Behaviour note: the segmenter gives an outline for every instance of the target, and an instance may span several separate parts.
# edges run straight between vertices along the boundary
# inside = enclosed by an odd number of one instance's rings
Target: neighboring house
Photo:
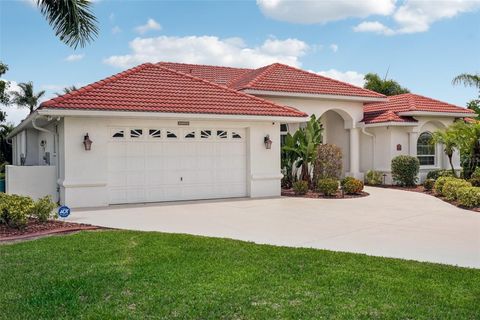
[[[449,167],[440,147],[427,145],[428,133],[446,127],[456,119],[472,114],[470,110],[411,94],[389,97],[355,86],[278,63],[257,69],[247,69],[161,62],[156,64],[146,63],[44,103],[11,133],[15,163],[7,168],[7,192],[25,194],[35,197],[50,194],[61,203],[74,207],[106,206],[112,204],[238,197],[279,196],[281,175],[280,160],[281,135],[298,130],[313,113],[320,118],[324,128],[324,142],[338,145],[343,151],[344,174],[362,178],[364,172],[373,169],[385,172],[389,183],[390,160],[396,155],[407,154],[418,156],[422,164],[422,175],[427,169]],[[264,142],[272,140],[271,149]],[[454,160],[458,167],[458,154]]]

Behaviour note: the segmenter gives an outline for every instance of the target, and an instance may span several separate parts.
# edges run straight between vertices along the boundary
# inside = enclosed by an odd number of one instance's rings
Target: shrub
[[[382,173],[378,171],[373,170],[369,170],[366,175],[365,178],[365,182],[370,185],[378,185],[382,184]]]
[[[435,184],[435,179],[430,178],[425,180],[423,185],[425,190],[430,191],[432,190]]]
[[[319,191],[323,193],[326,196],[331,196],[336,194],[338,190],[338,180],[331,178],[326,178],[318,180],[317,186]]]
[[[434,186],[434,190],[435,194],[442,196],[443,194],[443,192],[442,191],[445,184],[447,182],[453,179],[454,180],[457,178],[449,177],[439,177],[435,182]]]
[[[391,165],[392,175],[393,180],[402,186],[414,186],[419,178],[417,177],[419,170],[419,161],[416,157],[404,155],[400,155],[392,159]]]
[[[48,219],[53,218],[57,218],[57,213],[53,210],[56,208],[56,204],[52,201],[50,196],[46,196],[35,201],[32,213],[32,217],[36,218],[40,222],[46,222]]]
[[[307,193],[308,189],[308,182],[306,181],[300,180],[293,183],[293,189],[295,194],[298,195],[304,195]]]
[[[440,177],[455,177],[451,170],[439,169],[441,170],[433,170],[428,172],[426,178],[427,179],[431,179],[436,180]]]
[[[313,173],[314,177],[313,178],[316,185],[320,179],[330,178],[338,180],[342,172],[342,156],[341,149],[335,145],[327,144],[320,144],[317,149],[317,154],[314,166]]]
[[[457,196],[459,204],[463,206],[471,208],[474,207],[478,207],[480,204],[480,188],[478,187],[461,187],[457,192]]]
[[[340,181],[340,185],[343,187],[346,183],[352,180],[357,180],[354,177],[348,176],[346,177]]]
[[[476,187],[480,187],[480,167],[477,167],[470,177],[469,181],[472,185]]]
[[[345,193],[350,194],[357,194],[363,191],[364,185],[362,181],[354,178],[352,179],[350,179],[344,183],[343,188]]]
[[[457,199],[457,190],[463,187],[471,187],[472,185],[468,182],[462,179],[459,179],[451,178],[451,180],[448,180],[444,185],[442,189],[442,193],[445,197],[447,200],[452,201]]]
[[[15,228],[24,228],[26,225],[34,207],[34,202],[30,197],[26,197],[17,195],[10,195],[4,194],[0,196],[0,223],[6,224],[10,227]]]

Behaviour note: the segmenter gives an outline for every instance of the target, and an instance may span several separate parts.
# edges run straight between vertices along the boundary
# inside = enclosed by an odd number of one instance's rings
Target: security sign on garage
[[[245,129],[241,128],[153,128],[122,127],[118,128],[110,128],[110,140],[108,144],[108,182],[109,204],[115,204],[204,199],[238,197],[243,197],[247,195],[246,175],[246,148]]]

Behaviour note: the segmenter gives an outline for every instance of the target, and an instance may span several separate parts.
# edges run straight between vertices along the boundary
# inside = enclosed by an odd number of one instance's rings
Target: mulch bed
[[[30,219],[27,225],[24,229],[19,229],[11,228],[5,225],[0,225],[0,242],[7,241],[12,241],[39,237],[53,234],[66,233],[74,232],[84,230],[93,230],[102,229],[101,227],[85,224],[74,223],[55,220],[51,220],[45,223],[40,223],[36,220]]]
[[[290,197],[309,198],[330,199],[344,199],[359,198],[364,197],[369,195],[369,193],[365,192],[362,191],[361,193],[352,195],[348,194],[343,195],[339,192],[334,196],[326,196],[321,193],[309,190],[305,195],[296,195],[293,189],[282,189],[281,195],[283,196]]]

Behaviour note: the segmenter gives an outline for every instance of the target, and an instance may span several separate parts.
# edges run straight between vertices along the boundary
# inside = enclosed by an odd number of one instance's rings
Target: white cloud
[[[146,62],[152,62],[165,61],[232,66],[241,67],[250,67],[254,68],[267,65],[275,62],[279,62],[294,66],[301,66],[299,58],[305,54],[310,48],[308,44],[298,39],[290,39],[280,40],[271,38],[266,40],[262,45],[255,47],[247,47],[242,38],[231,38],[223,39],[213,36],[193,36],[179,37],[161,36],[153,38],[137,38],[130,42],[132,53],[125,55],[109,56],[104,62],[111,65],[123,68]]]
[[[332,50],[335,54],[338,50],[338,45],[336,44],[332,44],[329,46],[330,50]]]
[[[117,34],[121,32],[122,31],[120,27],[118,26],[114,26],[111,31],[113,35],[114,34]]]
[[[134,30],[140,34],[143,34],[149,31],[156,30],[161,30],[162,28],[160,24],[153,19],[151,18],[150,18],[146,21],[148,22],[144,25],[138,26]]]
[[[323,1],[301,0],[297,1],[287,0],[257,0],[257,4],[260,8],[264,15],[277,20],[305,24],[323,23],[345,19],[350,17],[365,18],[371,15],[389,15],[394,11],[396,0],[349,0]]]
[[[354,27],[353,30],[356,32],[370,32],[387,35],[393,35],[395,32],[381,23],[377,21],[365,21]]]
[[[78,61],[83,59],[85,55],[83,54],[72,54],[68,56],[65,59],[65,61],[69,62],[73,62]]]
[[[476,10],[480,8],[480,0],[441,0],[437,1],[417,0],[405,0],[395,11],[392,17],[396,24],[395,28],[388,27],[377,21],[362,22],[353,29],[357,32],[372,32],[385,35],[406,34],[422,32],[428,31],[431,25],[437,21],[454,17],[460,14]]]
[[[348,71],[344,72],[334,69],[324,71],[316,72],[317,74],[345,82],[361,87],[363,87],[364,83],[365,83],[364,78],[364,74],[359,73],[355,71]]]

